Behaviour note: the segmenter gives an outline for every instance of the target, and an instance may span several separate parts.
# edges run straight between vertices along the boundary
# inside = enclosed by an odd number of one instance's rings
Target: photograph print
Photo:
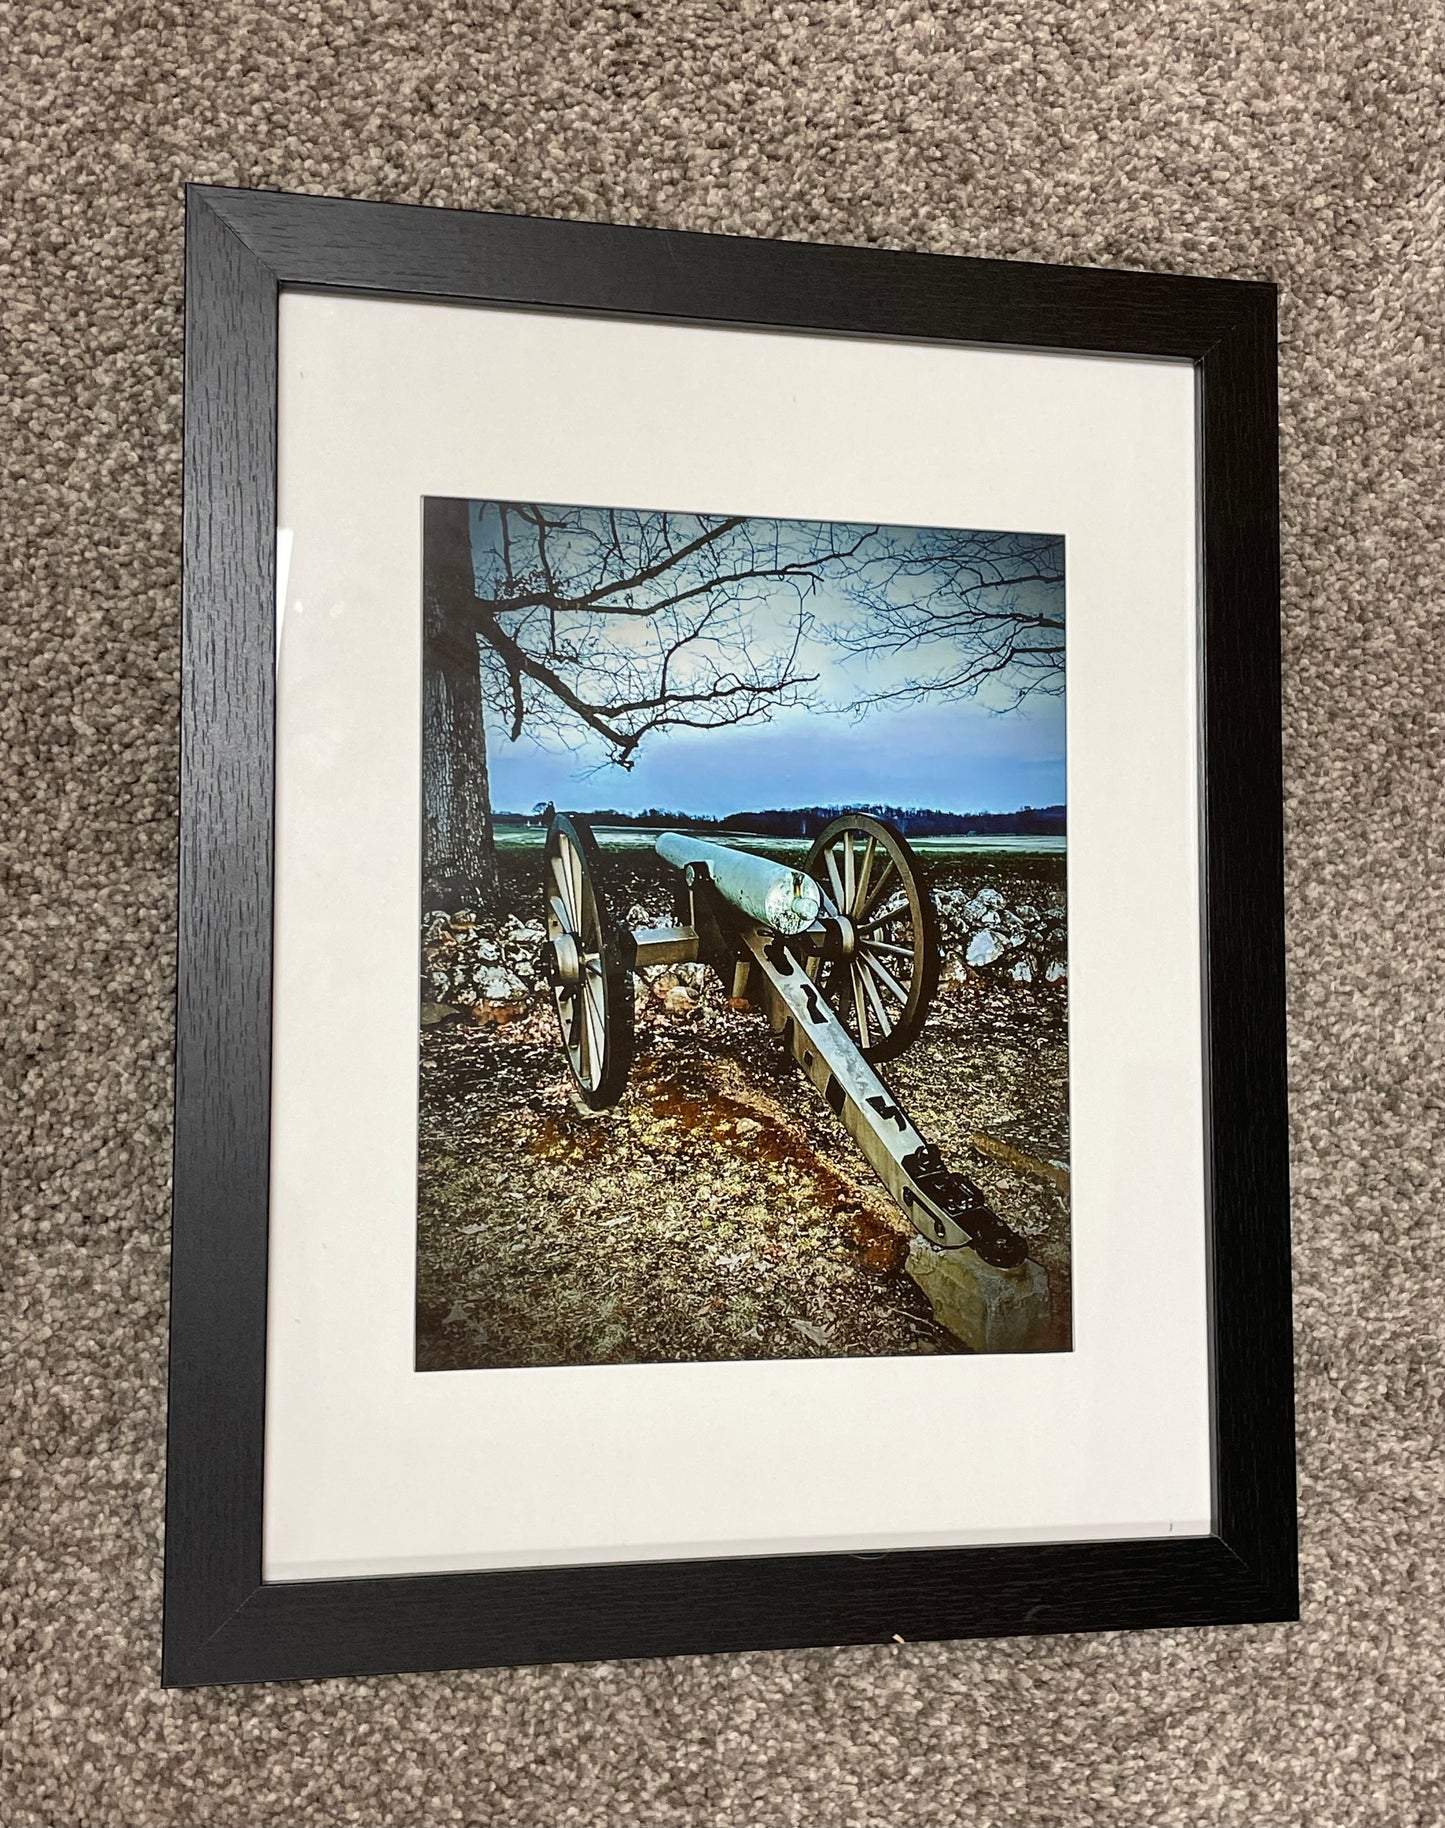
[[[416,1364],[418,1370],[1068,1350],[1071,1342],[1065,751],[1065,546],[1051,533],[924,528],[527,502],[426,498],[423,511],[422,859]]]

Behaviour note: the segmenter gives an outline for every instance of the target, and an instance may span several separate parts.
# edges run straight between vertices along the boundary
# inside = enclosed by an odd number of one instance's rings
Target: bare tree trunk
[[[461,500],[428,498],[424,504],[423,790],[423,906],[451,911],[495,897],[499,884],[490,799],[476,636],[460,613],[475,600],[468,504]]]

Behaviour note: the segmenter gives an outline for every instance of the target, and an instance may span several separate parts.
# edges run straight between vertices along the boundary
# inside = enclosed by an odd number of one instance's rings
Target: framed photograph
[[[177,1685],[766,1647],[1287,1619],[1297,1613],[1283,1007],[1275,295],[1268,285],[734,239],[196,187],[187,198],[183,753],[164,1682]]]
[[[423,501],[422,815],[417,1370],[1059,1350],[1070,1346],[1064,544],[1058,536],[438,497]]]

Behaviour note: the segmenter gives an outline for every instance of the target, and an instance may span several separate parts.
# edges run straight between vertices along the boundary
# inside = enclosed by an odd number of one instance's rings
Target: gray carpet
[[[1442,1132],[1445,1128],[1441,617],[1444,28],[1439,1],[1169,0],[1133,5],[596,4],[285,0],[272,9],[85,0],[78,8],[0,4],[0,259],[8,377],[3,465],[3,780],[5,1053],[7,1446],[1,1819],[10,1824],[669,1824],[1027,1824],[1439,1824],[1442,1820]],[[1283,461],[1298,1343],[1305,1600],[1301,1626],[807,1653],[165,1694],[158,1687],[179,512],[181,199],[184,178],[722,230],[1275,278],[1283,287]]]

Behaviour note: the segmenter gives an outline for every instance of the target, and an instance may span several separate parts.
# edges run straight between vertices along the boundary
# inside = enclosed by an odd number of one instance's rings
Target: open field
[[[909,845],[926,861],[943,863],[967,856],[1065,855],[1066,838],[1050,836],[985,835],[981,836],[912,837]],[[785,861],[806,854],[811,840],[755,836],[741,832],[699,830],[697,834]],[[603,850],[651,850],[657,833],[666,826],[607,826],[593,824],[593,832]],[[496,845],[502,851],[540,851],[545,837],[545,826],[500,824],[495,829]]]

